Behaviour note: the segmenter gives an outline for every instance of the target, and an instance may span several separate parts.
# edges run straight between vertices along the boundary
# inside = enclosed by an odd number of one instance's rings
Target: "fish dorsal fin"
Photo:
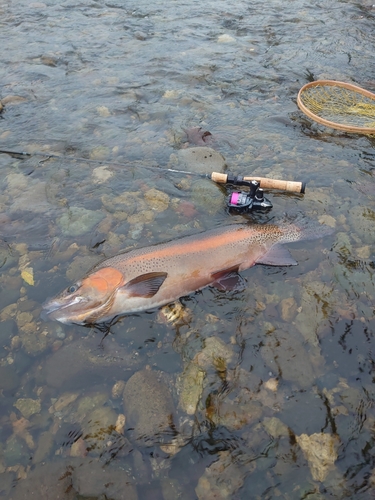
[[[164,272],[153,272],[140,275],[135,278],[131,280],[123,287],[128,293],[132,297],[138,297],[151,298],[156,294],[168,275],[168,273]]]
[[[290,254],[289,250],[284,247],[280,245],[274,245],[269,251],[258,259],[255,263],[257,264],[261,264],[275,266],[286,266],[297,265],[297,263]]]
[[[244,281],[242,277],[238,273],[239,265],[235,265],[230,268],[219,271],[211,274],[213,281],[211,285],[222,291],[241,291],[244,287]]]

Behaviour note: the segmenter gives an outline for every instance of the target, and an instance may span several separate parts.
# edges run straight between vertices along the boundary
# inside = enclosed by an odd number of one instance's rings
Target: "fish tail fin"
[[[334,229],[328,225],[322,224],[315,220],[313,220],[301,214],[295,215],[287,215],[280,226],[284,232],[283,242],[302,241],[312,240],[324,237],[330,235],[334,232]]]

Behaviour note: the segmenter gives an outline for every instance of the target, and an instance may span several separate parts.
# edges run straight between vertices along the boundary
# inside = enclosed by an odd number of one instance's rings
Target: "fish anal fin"
[[[286,266],[297,265],[297,262],[293,258],[290,253],[288,249],[280,245],[274,245],[268,252],[255,261],[256,264],[261,264],[273,266]]]
[[[153,272],[140,275],[126,283],[123,288],[128,292],[129,296],[134,297],[139,297],[150,298],[154,296],[158,291],[164,282],[168,275],[168,273],[164,272]]]
[[[212,275],[213,281],[211,285],[222,291],[242,291],[245,287],[245,282],[243,278],[238,274],[239,265],[232,266],[233,267],[213,273]]]

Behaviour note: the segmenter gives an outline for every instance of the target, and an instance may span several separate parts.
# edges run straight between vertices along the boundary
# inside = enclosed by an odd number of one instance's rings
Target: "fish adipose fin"
[[[168,273],[164,272],[153,272],[138,276],[127,283],[123,288],[123,289],[127,291],[131,297],[141,297],[150,298],[154,296],[158,291],[168,275]]]
[[[239,266],[238,265],[231,268],[224,270],[219,271],[211,275],[214,281],[210,285],[215,287],[221,291],[241,291],[246,287],[245,281],[238,273]]]
[[[259,258],[256,262],[256,264],[261,264],[273,266],[286,266],[297,265],[297,263],[290,254],[289,250],[284,247],[280,245],[274,245],[268,252]]]

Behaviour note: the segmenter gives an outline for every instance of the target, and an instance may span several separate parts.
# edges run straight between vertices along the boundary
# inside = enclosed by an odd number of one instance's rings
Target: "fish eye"
[[[67,289],[67,293],[71,294],[75,292],[76,290],[77,292],[78,287],[75,283],[74,285],[72,285]]]

